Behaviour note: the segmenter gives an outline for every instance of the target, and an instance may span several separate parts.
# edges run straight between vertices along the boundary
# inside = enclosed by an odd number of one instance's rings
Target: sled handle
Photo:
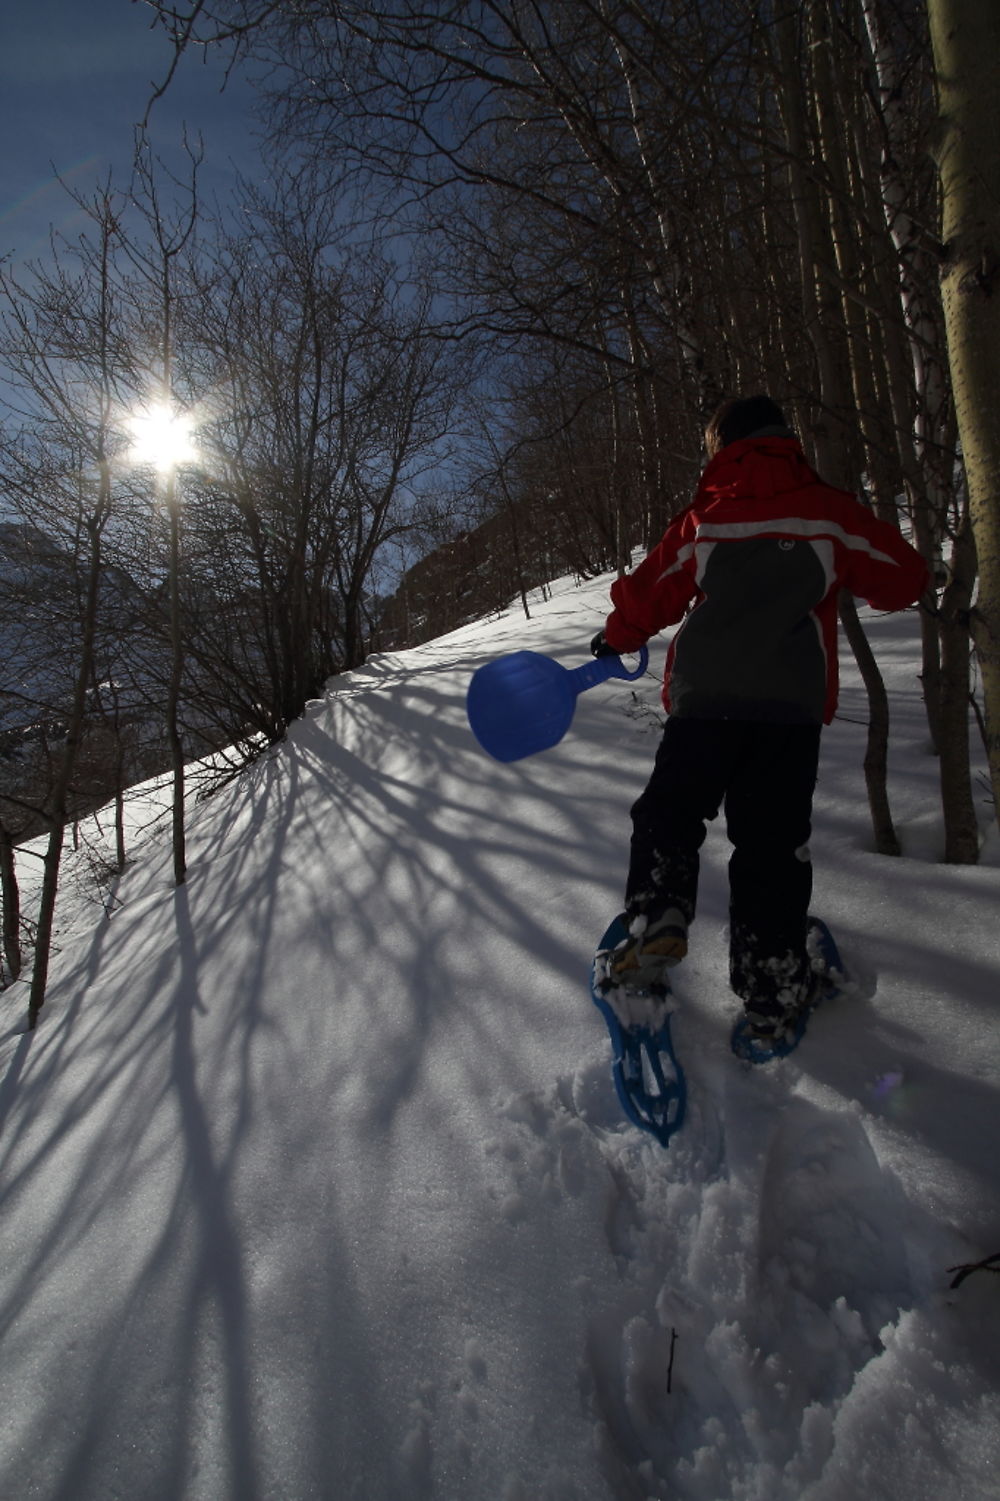
[[[613,677],[629,681],[634,681],[643,675],[648,667],[649,655],[648,649],[644,644],[638,651],[638,666],[633,670],[628,670],[620,655],[610,655],[597,658],[574,669],[568,669],[573,692],[577,695]]]

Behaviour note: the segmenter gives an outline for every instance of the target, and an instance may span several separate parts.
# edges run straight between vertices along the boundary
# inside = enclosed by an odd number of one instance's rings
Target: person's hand
[[[590,644],[590,651],[595,658],[601,658],[619,654],[607,643],[603,630],[600,630],[593,638]]]

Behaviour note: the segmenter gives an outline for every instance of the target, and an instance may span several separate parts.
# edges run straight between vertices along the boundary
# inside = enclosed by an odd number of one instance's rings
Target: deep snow
[[[504,768],[478,751],[464,718],[469,673],[495,654],[528,646],[576,666],[605,612],[607,578],[492,619],[336,679],[276,752],[191,813],[189,885],[172,890],[166,839],[148,841],[121,881],[111,922],[82,887],[67,893],[50,995],[37,1032],[23,1035],[24,985],[0,995],[0,1496],[54,1501],[618,1501],[830,1501],[1000,1498],[1000,1281],[977,1271],[952,1292],[948,1268],[1000,1251],[997,1138],[1000,1049],[1000,859],[994,834],[977,869],[942,866],[934,768],[922,724],[913,615],[869,620],[894,702],[892,795],[907,854],[894,862],[869,854],[862,779],[864,695],[846,660],[840,718],[826,733],[815,824],[816,900],[856,977],[855,994],[817,1014],[798,1053],[766,1068],[741,1067],[727,1049],[735,1005],[725,986],[725,834],[710,829],[692,955],[676,974],[674,1038],[688,1075],[688,1120],[666,1152],[623,1123],[611,1088],[606,1033],[586,990],[592,947],[618,905],[627,854],[629,804],[643,784],[657,742],[658,682],[610,683],[583,696],[571,732],[554,751]]]

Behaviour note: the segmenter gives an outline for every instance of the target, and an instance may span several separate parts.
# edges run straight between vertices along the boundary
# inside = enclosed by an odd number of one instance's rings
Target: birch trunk
[[[900,400],[894,415],[908,488],[916,543],[933,571],[941,554],[944,530],[954,501],[952,479],[943,473],[941,459],[947,395],[942,362],[934,357],[939,328],[916,268],[921,255],[920,233],[909,211],[909,188],[900,168],[907,126],[895,52],[878,0],[864,0],[863,11],[872,59],[883,138],[879,181],[884,217],[897,256],[899,305],[907,332],[912,369],[913,408],[908,414]],[[922,617],[923,681],[931,736],[938,754],[947,861],[955,863],[976,863],[980,849],[969,762],[970,655],[967,629],[963,626],[975,581],[975,551],[969,544],[968,527],[960,521],[954,532],[948,583],[939,612],[930,593]]]
[[[939,130],[937,158],[942,192],[944,257],[941,282],[953,393],[969,493],[969,514],[979,562],[979,593],[971,618],[982,681],[987,750],[996,812],[1000,821],[1000,150],[997,143],[996,99],[1000,85],[1000,9],[995,0],[927,0],[938,88]]]

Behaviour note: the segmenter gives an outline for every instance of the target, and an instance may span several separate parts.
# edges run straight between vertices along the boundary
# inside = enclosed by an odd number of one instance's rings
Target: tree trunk
[[[901,346],[902,334],[890,317],[883,326],[898,447],[909,498],[915,541],[934,576],[940,565],[948,516],[953,512],[955,497],[954,465],[948,461],[947,418],[949,402],[939,328],[924,281],[916,272],[924,257],[921,247],[922,233],[909,208],[910,189],[900,168],[907,129],[896,52],[879,0],[862,0],[876,84],[875,92],[883,131],[880,183],[882,209],[896,255],[896,286],[909,346],[910,369],[904,373]],[[961,864],[978,860],[979,840],[969,761],[969,674],[968,612],[975,580],[976,560],[966,513],[954,530],[948,583],[938,610],[931,590],[921,604],[922,682],[930,732],[939,763],[946,860]],[[911,384],[904,376],[912,377],[913,407],[906,399]]]
[[[82,620],[82,634],[73,703],[68,720],[62,750],[56,764],[54,780],[47,807],[50,831],[45,857],[29,1002],[28,1029],[34,1029],[45,998],[54,927],[55,910],[65,829],[69,819],[69,795],[86,713],[87,695],[94,673],[94,654],[101,569],[100,523],[92,520],[88,526],[91,543],[86,595]],[[109,480],[106,466],[102,466],[102,494],[106,495]]]
[[[829,225],[816,187],[807,174],[808,142],[800,61],[796,55],[796,19],[790,11],[777,27],[780,56],[781,105],[789,151],[789,170],[800,259],[804,317],[819,369],[821,399],[826,418],[835,417],[836,432],[825,427],[813,435],[819,469],[834,483],[854,487],[857,471],[853,461],[854,435],[845,430],[844,416],[850,405],[849,380],[833,335],[843,336],[843,311],[840,296],[824,273],[835,265]],[[840,619],[860,672],[868,697],[869,723],[864,769],[875,847],[881,854],[898,855],[901,848],[893,825],[887,790],[888,700],[882,676],[851,597],[841,595]]]
[[[969,755],[970,646],[967,622],[976,573],[976,558],[967,514],[955,539],[949,582],[943,594],[939,614],[941,650],[941,708],[940,775],[945,827],[945,861],[965,865],[979,861],[979,834],[974,802]]]
[[[12,981],[18,979],[22,965],[22,955],[20,943],[20,897],[15,864],[15,848],[9,831],[0,823],[0,896],[2,900],[2,932],[3,954]]]
[[[170,526],[170,622],[171,666],[166,705],[167,731],[173,779],[172,812],[172,840],[174,881],[177,886],[184,884],[186,876],[185,793],[185,761],[178,714],[184,662],[183,641],[179,591],[180,547],[180,521],[175,472],[171,469],[168,474],[166,501]]]
[[[980,571],[978,601],[970,616],[981,672],[987,747],[996,813],[1000,822],[1000,151],[997,144],[996,100],[1000,82],[1000,9],[995,0],[927,0],[937,80],[940,119],[937,157],[943,200],[942,239],[945,245],[941,282],[954,401],[969,492],[970,517]]]
[[[29,1003],[28,1026],[30,1031],[36,1027],[39,1014],[45,999],[50,961],[65,825],[58,821],[51,830],[43,861],[43,877],[36,934]]]
[[[897,857],[902,850],[894,826],[887,791],[887,756],[890,724],[888,699],[883,678],[859,618],[854,598],[844,591],[840,600],[840,619],[864,681],[868,700],[869,720],[864,769],[876,853]]]

